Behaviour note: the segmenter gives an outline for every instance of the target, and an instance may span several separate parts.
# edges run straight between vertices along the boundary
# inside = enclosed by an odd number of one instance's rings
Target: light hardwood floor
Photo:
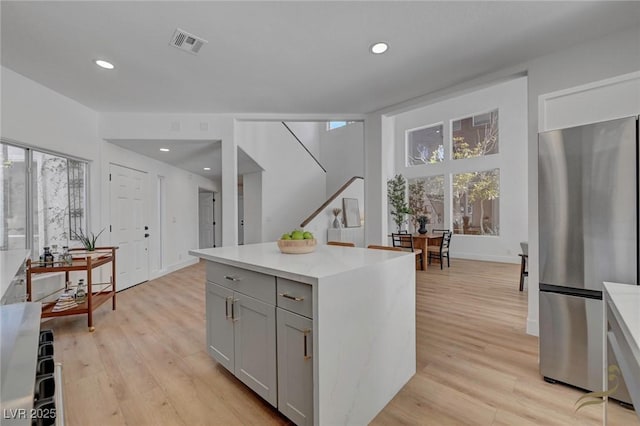
[[[68,425],[173,425],[288,424],[287,420],[211,359],[205,351],[204,267],[202,263],[118,293],[118,311],[111,311],[107,303],[97,310],[94,317],[95,333],[88,333],[84,316],[55,318],[43,323],[42,327],[54,329],[56,358],[64,364],[65,405]],[[537,338],[525,334],[527,292],[518,292],[519,265],[453,260],[451,268],[440,271],[437,265],[417,274],[417,373],[374,420],[372,424],[453,425],[601,425],[601,408],[593,406],[574,412],[574,403],[583,393],[565,386],[547,384],[539,376],[537,362]],[[615,406],[610,411],[610,425],[640,424],[631,411]]]

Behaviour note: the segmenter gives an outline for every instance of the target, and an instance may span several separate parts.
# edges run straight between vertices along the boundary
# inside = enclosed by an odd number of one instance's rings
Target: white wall
[[[320,153],[321,149],[320,140],[320,134],[326,127],[326,122],[289,121],[285,121],[287,125],[313,155],[317,159],[324,165],[320,159]]]
[[[527,206],[527,161],[526,157],[527,119],[527,78],[519,78],[513,80],[399,114],[395,116],[394,146],[395,173],[401,173],[408,180],[413,178],[438,175],[445,175],[445,206],[451,206],[451,175],[468,171],[500,169],[500,194],[499,207],[500,231],[498,236],[455,235],[451,247],[452,257],[503,262],[519,263],[520,242],[527,240],[528,213]],[[443,140],[445,141],[446,155],[450,155],[450,120],[467,117],[498,108],[499,117],[499,153],[489,156],[460,160],[448,160],[441,163],[407,167],[405,159],[405,131],[412,129],[443,122]],[[444,228],[453,229],[451,210],[445,208]]]
[[[165,230],[164,263],[167,271],[180,267],[189,262],[188,249],[197,247],[197,200],[198,186],[217,191],[216,183],[197,176],[190,177],[187,172],[128,151],[103,141],[100,132],[104,123],[96,112],[8,69],[2,68],[1,84],[2,120],[1,137],[39,148],[82,158],[90,161],[90,228],[95,231],[108,227],[110,212],[108,178],[110,162],[148,172],[148,199],[151,213],[156,211],[157,201],[157,175],[165,176],[166,194],[166,216],[169,222]],[[159,259],[159,246],[156,240],[158,223],[156,214],[150,214],[150,273],[152,278],[163,272],[158,269]],[[133,126],[138,136],[152,130],[154,126],[149,126],[146,130]],[[109,243],[108,234],[104,233],[100,240],[104,245]],[[124,132],[126,127],[114,126],[112,130],[118,129]],[[183,207],[189,205],[194,206],[190,210]],[[118,133],[111,132],[110,137]],[[131,136],[135,132],[125,133]],[[172,222],[174,216],[177,222]]]
[[[361,122],[355,122],[345,126],[330,130],[325,127],[320,131],[320,154],[319,161],[324,166],[327,171],[326,197],[329,197],[352,177],[357,176],[364,177],[364,124]]]
[[[98,116],[96,112],[78,103],[24,77],[4,67],[1,67],[1,112],[0,135],[4,138],[35,147],[81,158],[90,161],[90,194],[98,194],[100,178],[102,172],[99,157]],[[90,209],[89,226],[96,232],[102,228],[100,197],[90,197]]]
[[[262,241],[275,241],[284,233],[297,228],[304,219],[325,201],[326,174],[280,122],[263,122],[243,121],[237,123],[235,129],[235,139],[240,147],[263,168],[262,179]]]
[[[265,173],[261,171],[243,175],[244,211],[244,243],[247,244],[262,242],[262,205],[263,199],[262,174]]]

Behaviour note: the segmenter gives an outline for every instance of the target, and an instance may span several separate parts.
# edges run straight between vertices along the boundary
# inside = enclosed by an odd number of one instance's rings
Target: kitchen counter
[[[319,245],[312,254],[282,254],[274,242],[243,246],[192,250],[189,254],[207,260],[207,333],[209,354],[237,377],[297,424],[315,425],[368,424],[415,374],[416,366],[415,295],[415,258],[413,253],[335,246]],[[306,385],[298,390],[297,384],[308,380],[309,412],[297,408],[306,407]],[[264,355],[265,360],[246,356],[257,351]],[[292,375],[280,376],[287,369]],[[289,410],[294,404],[300,404],[294,411]],[[249,339],[256,337],[257,343],[253,344]],[[294,322],[280,324],[288,319]]]
[[[8,305],[0,306],[0,337],[2,344],[0,348],[0,405],[3,411],[1,425],[31,425],[30,411],[33,407],[34,389],[34,380],[36,376],[36,365],[40,327],[41,303],[15,303]]]
[[[279,251],[276,242],[196,250],[190,250],[189,254],[207,260],[252,270],[258,272],[275,275],[309,284],[317,284],[320,279],[375,265],[385,261],[408,255],[406,253],[383,250],[377,250],[327,245],[318,245],[315,252],[302,255],[283,254]]]
[[[639,419],[640,419],[640,286],[605,282],[603,295],[605,300],[606,320],[609,326],[604,328],[608,331],[606,337],[611,345],[617,360]],[[605,362],[603,374],[605,383],[607,383],[607,362]]]
[[[0,300],[2,300],[7,292],[20,268],[30,254],[30,250],[22,249],[16,250],[0,251]]]

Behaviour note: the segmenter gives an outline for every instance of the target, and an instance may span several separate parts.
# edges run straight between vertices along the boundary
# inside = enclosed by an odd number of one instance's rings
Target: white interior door
[[[199,193],[199,248],[209,248],[214,247],[214,215],[213,193]]]
[[[146,202],[147,174],[142,172],[113,164],[110,164],[110,201],[111,223],[111,240],[113,245],[118,246],[116,261],[117,290],[122,290],[148,280],[149,273],[148,258],[148,238],[149,232],[147,228]]]

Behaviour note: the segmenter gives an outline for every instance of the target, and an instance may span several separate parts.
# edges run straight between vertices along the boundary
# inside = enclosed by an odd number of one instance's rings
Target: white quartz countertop
[[[29,255],[31,251],[24,249],[15,250],[0,251],[0,299],[2,299],[7,291],[12,280],[18,271],[20,267]]]
[[[640,364],[640,286],[625,284],[604,282],[604,286],[610,306],[619,323],[621,328],[627,339],[636,359]]]
[[[318,245],[315,252],[306,254],[285,254],[280,252],[276,242],[194,250],[190,250],[188,254],[207,260],[230,265],[307,283],[314,284],[321,278],[339,274],[381,263],[396,258],[404,256],[413,256],[413,253],[337,246]]]

